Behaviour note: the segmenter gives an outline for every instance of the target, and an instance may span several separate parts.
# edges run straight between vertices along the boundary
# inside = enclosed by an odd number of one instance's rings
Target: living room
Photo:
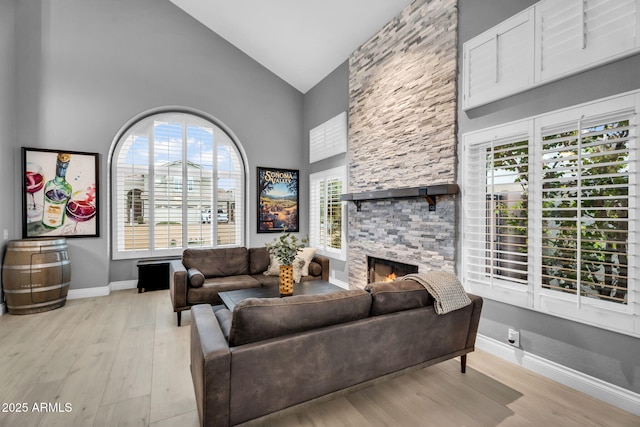
[[[213,116],[237,136],[247,162],[247,179],[245,241],[251,247],[264,246],[274,235],[258,233],[255,217],[257,210],[256,168],[261,166],[300,170],[300,236],[308,236],[309,175],[337,167],[366,169],[370,174],[349,176],[349,192],[431,184],[431,178],[439,183],[457,183],[464,192],[463,136],[512,122],[639,90],[638,53],[480,105],[463,109],[463,44],[535,4],[535,0],[417,1],[402,12],[409,15],[412,8],[432,11],[447,24],[430,24],[434,33],[419,37],[405,48],[438,56],[414,59],[390,53],[391,62],[374,70],[382,74],[376,81],[363,65],[360,75],[357,62],[386,48],[372,42],[348,58],[314,87],[302,93],[168,1],[67,1],[3,0],[0,4],[0,122],[2,191],[13,196],[0,206],[0,227],[5,233],[3,247],[10,240],[22,238],[21,147],[100,153],[100,237],[67,240],[73,267],[70,298],[96,297],[126,286],[137,279],[136,259],[113,259],[110,197],[111,155],[119,134],[134,119],[165,106],[181,106]],[[601,314],[592,314],[591,321],[522,303],[513,303],[497,294],[485,299],[477,347],[543,374],[630,411],[640,400],[640,369],[636,356],[640,350],[637,327],[624,316],[625,327],[598,326]],[[427,224],[407,226],[405,219],[382,213],[370,228],[358,229],[353,221],[371,211],[366,202],[360,212],[349,203],[348,259],[331,259],[332,281],[350,284],[362,276],[360,249],[386,256],[391,251],[425,269],[440,267],[460,273],[465,272],[462,221],[464,207],[459,195],[438,196],[435,213],[424,214],[426,204],[406,206],[410,217],[425,215]],[[313,163],[309,162],[309,130],[345,111],[349,112],[349,153]],[[404,228],[429,230],[414,243],[409,236],[400,250],[390,248],[391,238],[380,230]],[[636,281],[630,280],[629,311],[638,316]],[[520,348],[511,348],[506,342],[509,329],[520,331]],[[359,93],[356,85],[373,80],[382,90]],[[418,255],[401,252],[410,245],[422,248]],[[400,17],[386,29],[402,27]],[[356,240],[355,236],[370,235],[371,241]],[[423,147],[416,140],[437,141]],[[386,33],[383,39],[394,44],[393,37]],[[373,173],[381,179],[371,185]]]

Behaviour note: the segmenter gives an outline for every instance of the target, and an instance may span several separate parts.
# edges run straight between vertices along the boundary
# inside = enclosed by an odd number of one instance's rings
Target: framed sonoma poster
[[[23,199],[22,210],[23,238],[40,237],[99,237],[98,167],[99,163],[99,155],[94,153],[28,148],[22,148]]]
[[[285,229],[290,232],[299,232],[299,171],[295,170],[257,167],[258,183],[258,220],[257,229],[258,233],[281,232]]]

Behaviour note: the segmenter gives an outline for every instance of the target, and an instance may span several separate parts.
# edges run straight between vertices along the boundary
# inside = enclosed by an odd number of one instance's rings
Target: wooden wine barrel
[[[66,239],[62,238],[50,239],[15,240],[8,243],[2,270],[2,283],[8,311],[12,314],[31,314],[55,309],[65,305],[71,277],[71,264],[68,256]]]

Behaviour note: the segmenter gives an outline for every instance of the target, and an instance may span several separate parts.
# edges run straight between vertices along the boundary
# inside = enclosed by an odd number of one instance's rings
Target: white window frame
[[[310,188],[309,195],[309,227],[310,231],[309,240],[309,245],[316,248],[319,254],[340,260],[346,260],[347,255],[346,240],[346,202],[341,201],[341,249],[335,249],[326,244],[326,240],[323,242],[321,235],[327,236],[326,224],[327,224],[326,218],[327,206],[324,206],[325,217],[323,222],[326,228],[322,230],[320,214],[321,210],[320,197],[318,186],[322,182],[326,184],[329,180],[340,180],[342,183],[342,192],[347,193],[347,170],[346,166],[338,167],[314,173],[309,175],[309,184]],[[327,199],[326,195],[327,185],[324,185],[325,190],[324,199],[326,204]]]
[[[110,159],[110,172],[109,176],[111,208],[111,247],[113,260],[155,257],[168,257],[181,256],[184,250],[191,247],[205,248],[210,247],[244,246],[246,241],[246,185],[247,179],[246,160],[241,146],[231,131],[212,117],[195,111],[156,109],[134,118],[124,126],[113,141]],[[181,212],[178,216],[183,224],[191,224],[196,221],[202,223],[202,213],[199,205],[195,206],[188,195],[196,189],[196,180],[190,173],[190,163],[187,159],[187,148],[188,142],[187,126],[194,126],[194,123],[202,123],[217,135],[213,142],[214,154],[220,143],[218,139],[223,137],[224,145],[235,151],[235,166],[233,170],[217,170],[215,159],[213,170],[209,173],[212,187],[211,202],[212,219],[210,223],[211,231],[205,234],[212,244],[190,246],[187,227],[182,227],[182,244],[165,248],[154,247],[154,228],[150,227],[148,234],[148,249],[125,249],[124,242],[120,237],[125,231],[124,195],[127,191],[120,188],[118,180],[118,160],[121,150],[125,148],[130,135],[147,135],[149,147],[148,158],[154,159],[154,121],[163,122],[168,118],[182,124],[182,148],[175,153],[182,151],[181,176],[177,175],[163,183],[171,193],[182,194],[182,201],[179,206],[161,205],[159,210],[181,207]],[[234,205],[234,227],[229,231],[235,235],[235,244],[220,244],[216,214],[218,207],[218,186],[217,179],[229,177],[236,183],[233,188],[236,198],[232,201]],[[143,165],[136,164],[134,168],[136,174],[144,173],[148,188],[141,193],[147,202],[145,206],[148,223],[154,223],[156,215],[155,196],[155,167],[151,162]],[[181,185],[186,181],[187,185]]]
[[[620,95],[498,126],[462,135],[462,225],[462,262],[461,267],[463,282],[468,291],[491,299],[633,336],[640,337],[640,273],[637,265],[640,261],[640,243],[636,237],[640,223],[640,193],[637,188],[640,177],[638,143],[640,100],[640,90]],[[579,296],[580,292],[571,294],[543,288],[541,275],[542,219],[541,180],[542,130],[549,127],[600,117],[621,118],[632,111],[629,131],[633,146],[629,163],[631,173],[629,185],[629,216],[627,305]],[[529,138],[529,240],[528,247],[529,273],[528,284],[524,286],[500,280],[489,283],[471,279],[471,268],[467,265],[469,260],[468,251],[473,249],[464,237],[474,231],[473,218],[469,210],[474,208],[471,194],[466,193],[465,184],[478,177],[470,174],[468,162],[479,160],[469,157],[473,145],[484,144],[495,139],[520,138],[524,135]]]

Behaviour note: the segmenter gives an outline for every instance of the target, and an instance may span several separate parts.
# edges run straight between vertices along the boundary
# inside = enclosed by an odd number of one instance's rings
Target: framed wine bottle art
[[[69,237],[99,237],[99,203],[98,182],[99,154],[73,151],[40,149],[22,147],[22,172],[23,176],[22,209],[23,238],[48,237],[58,236]]]

